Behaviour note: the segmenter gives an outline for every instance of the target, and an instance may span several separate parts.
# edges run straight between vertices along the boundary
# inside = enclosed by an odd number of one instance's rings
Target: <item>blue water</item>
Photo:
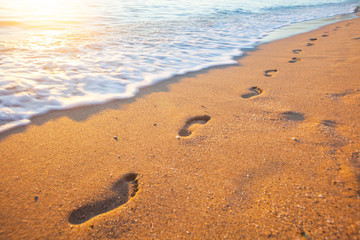
[[[56,1],[34,0],[0,0],[0,131],[19,125],[29,123],[32,116],[53,110],[132,97],[137,93],[140,87],[148,86],[176,75],[212,66],[235,63],[233,57],[243,54],[241,49],[253,47],[275,29],[295,23],[342,14],[351,13],[360,1],[326,0],[259,0],[255,1],[227,0],[153,0],[149,1],[137,0],[69,0]]]

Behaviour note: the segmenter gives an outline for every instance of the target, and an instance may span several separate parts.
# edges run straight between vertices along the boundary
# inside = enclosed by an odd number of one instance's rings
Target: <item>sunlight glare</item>
[[[83,0],[51,0],[53,1],[45,0],[14,0],[10,1],[6,1],[4,7],[11,9],[14,9],[14,11],[18,16],[27,20],[31,22],[36,21],[40,21],[65,20],[74,19],[74,17],[79,10],[79,3]]]

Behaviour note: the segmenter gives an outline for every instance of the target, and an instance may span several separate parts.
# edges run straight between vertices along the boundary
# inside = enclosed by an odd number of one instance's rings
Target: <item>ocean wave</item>
[[[261,8],[260,11],[287,11],[291,10],[292,11],[296,11],[308,9],[312,10],[316,9],[333,8],[337,8],[339,5],[340,4],[336,1],[333,2],[317,3],[297,4],[295,5],[287,5],[273,6]],[[354,4],[349,4],[348,7],[350,9],[354,9],[357,1],[348,1],[349,3],[351,2]],[[350,13],[351,11],[347,12]],[[316,18],[316,16],[313,17]]]

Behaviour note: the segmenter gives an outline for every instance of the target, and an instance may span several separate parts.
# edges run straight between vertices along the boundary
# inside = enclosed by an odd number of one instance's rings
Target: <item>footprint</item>
[[[121,177],[118,181],[114,183],[111,189],[115,194],[110,198],[91,203],[81,207],[71,212],[68,218],[68,223],[76,225],[81,224],[99,215],[110,211],[126,203],[135,196],[138,190],[138,178],[137,180],[138,174],[136,173],[128,173]]]
[[[312,46],[316,44],[313,43],[307,43],[306,46]]]
[[[356,150],[358,151],[353,152],[350,158],[350,161],[354,167],[354,171],[358,182],[360,185],[360,150]],[[360,191],[358,189],[358,195],[360,195]]]
[[[358,95],[360,94],[360,90],[354,89],[350,89],[348,90],[347,90],[341,93],[337,93],[329,94],[332,99],[335,100],[339,100],[337,99],[342,98],[349,95]]]
[[[358,175],[358,180],[360,183],[360,154],[360,150],[355,151],[357,152],[352,153],[351,157],[350,158],[350,162],[354,164],[359,170],[358,172],[359,172],[357,175]]]
[[[358,89],[352,89],[348,90],[344,91],[346,92],[331,94],[326,94],[335,101],[341,101],[345,104],[354,106],[358,106],[358,105],[360,101],[360,90]]]
[[[315,38],[311,38],[308,40],[313,41],[317,41],[319,39]]]
[[[335,128],[336,126],[336,122],[331,120],[323,120],[321,123],[321,125],[328,127]]]
[[[287,111],[280,114],[282,115],[281,119],[283,120],[298,121],[304,121],[305,119],[304,114],[296,112],[291,111]]]
[[[249,90],[252,92],[245,94],[244,94],[240,97],[247,99],[261,94],[264,91],[260,88],[255,86],[253,88],[252,86]]]
[[[276,69],[272,69],[270,70],[266,70],[265,72],[265,76],[270,77],[271,77],[275,74],[273,73],[276,73],[279,71]]]
[[[323,35],[321,36],[323,37],[328,37],[330,35],[325,34]]]
[[[293,57],[295,58],[291,58],[293,59],[288,62],[290,63],[295,63],[303,60],[301,58]]]
[[[202,115],[204,116],[196,116],[191,118],[187,120],[185,124],[180,130],[178,134],[182,137],[190,136],[195,129],[196,127],[196,125],[201,124],[203,125],[207,123],[211,118],[211,117],[207,115]]]
[[[292,51],[294,54],[298,54],[302,53],[302,50],[300,49],[296,49]]]

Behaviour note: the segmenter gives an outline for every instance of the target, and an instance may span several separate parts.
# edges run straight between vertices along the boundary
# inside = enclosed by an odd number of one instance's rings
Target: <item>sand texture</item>
[[[360,19],[354,19],[326,26],[317,30],[262,45],[239,60],[236,66],[215,68],[177,78],[143,90],[137,98],[65,111],[57,111],[33,119],[33,124],[2,134],[0,144],[0,239],[265,239],[360,239]]]

